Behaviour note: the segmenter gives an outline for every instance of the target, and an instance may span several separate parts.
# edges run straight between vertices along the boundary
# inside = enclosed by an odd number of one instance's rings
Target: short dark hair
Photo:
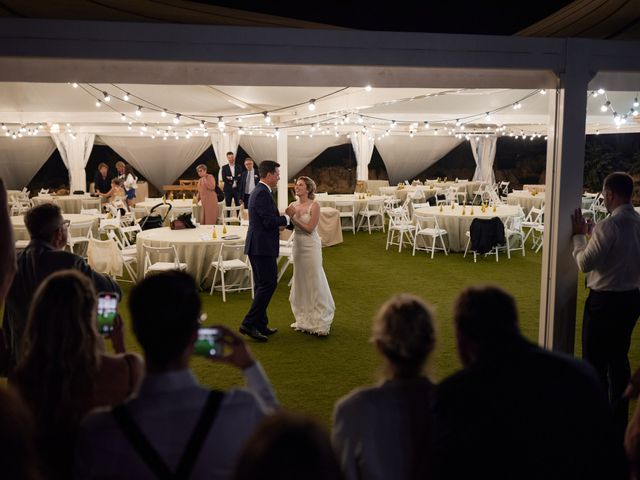
[[[258,169],[260,178],[264,178],[270,173],[275,173],[276,169],[280,167],[280,164],[274,161],[270,160],[265,160],[260,163]]]
[[[44,203],[30,209],[25,215],[24,219],[25,225],[32,239],[37,239],[46,241],[50,241],[53,235],[61,226],[63,219],[60,206],[50,203]]]
[[[459,331],[465,336],[476,341],[479,345],[500,343],[506,338],[510,338],[519,335],[517,307],[513,296],[497,286],[486,285],[484,286],[473,286],[465,288],[456,299],[454,306],[454,320]]]
[[[104,167],[108,169],[109,168],[107,164],[103,162],[98,164],[97,169],[99,170]]]
[[[246,161],[250,161],[255,164],[254,160],[250,157],[248,156],[244,159],[245,163]]]
[[[633,178],[625,172],[613,172],[606,177],[603,184],[603,189],[608,190],[620,197],[624,199],[630,200],[633,192]]]
[[[189,274],[177,271],[169,271],[147,277],[133,288],[129,301],[129,306],[132,318],[134,332],[144,351],[147,362],[161,368],[180,358],[190,343],[193,333],[198,327],[201,308],[201,302],[195,281]]]
[[[233,152],[229,151],[226,153],[226,156],[233,155],[235,155]]]

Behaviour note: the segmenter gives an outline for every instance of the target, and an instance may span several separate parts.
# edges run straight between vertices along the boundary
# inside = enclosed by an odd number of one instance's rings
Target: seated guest
[[[25,215],[25,223],[31,239],[26,249],[19,254],[17,261],[17,272],[7,297],[3,322],[3,332],[8,341],[11,356],[9,368],[9,374],[16,363],[24,329],[26,324],[28,309],[34,293],[43,280],[53,272],[74,268],[89,278],[97,291],[120,292],[120,288],[114,280],[91,269],[82,257],[63,250],[67,245],[68,226],[69,222],[64,219],[57,205],[46,203],[29,210]]]
[[[234,480],[269,480],[273,479],[284,480],[338,480],[342,478],[339,465],[326,433],[316,422],[308,418],[288,413],[280,412],[265,418],[249,439],[237,463]]]
[[[3,478],[15,480],[42,480],[36,454],[33,419],[30,413],[19,396],[11,389],[4,387],[0,387],[0,462]]]
[[[111,188],[111,180],[108,175],[108,166],[104,163],[100,163],[98,166],[98,170],[94,176],[94,191],[98,194],[103,193],[107,193]]]
[[[225,327],[218,327],[222,333],[220,343],[224,346],[222,358],[206,357],[212,360],[230,364],[243,371],[248,389],[233,389],[227,392],[211,391],[200,385],[188,367],[197,337],[201,311],[201,300],[194,279],[186,273],[174,271],[147,277],[132,289],[129,302],[134,332],[145,353],[146,375],[137,397],[114,410],[90,414],[81,428],[76,450],[76,479],[133,478],[138,480],[163,478],[226,479],[230,478],[239,453],[252,431],[268,410],[278,405],[263,370],[239,337]]]
[[[122,213],[128,209],[127,198],[123,185],[123,181],[119,178],[115,178],[111,180],[111,189],[106,193],[100,195],[101,197],[106,198],[107,202],[116,208],[122,209]]]
[[[36,442],[43,461],[44,468],[50,479],[68,479],[72,477],[75,435],[80,421],[94,407],[119,404],[136,391],[143,373],[142,359],[137,354],[125,354],[122,323],[118,322],[111,336],[116,355],[104,353],[101,338],[97,332],[96,318],[97,298],[89,278],[74,270],[63,270],[46,278],[34,295],[24,336],[21,356],[11,381],[20,393],[33,415],[36,427]]]
[[[467,287],[457,298],[454,308],[454,320],[457,348],[464,369],[444,380],[438,387],[435,400],[434,459],[436,478],[553,479],[620,479],[626,477],[623,448],[615,442],[612,418],[603,389],[593,368],[585,362],[544,350],[526,340],[519,331],[516,305],[513,297],[498,287]]]
[[[336,403],[333,424],[333,442],[347,479],[430,479],[432,419],[430,408],[434,386],[424,373],[425,363],[434,346],[435,336],[432,315],[426,304],[415,296],[403,294],[394,296],[380,308],[373,322],[372,342],[385,361],[385,372],[381,383],[376,386],[356,389]]]

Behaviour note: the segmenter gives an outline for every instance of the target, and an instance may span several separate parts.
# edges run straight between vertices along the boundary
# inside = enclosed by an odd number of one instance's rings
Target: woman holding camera
[[[143,375],[143,361],[137,354],[125,352],[122,320],[117,316],[110,338],[116,355],[105,353],[103,342],[97,331],[96,322],[97,297],[89,278],[74,270],[63,270],[48,277],[36,291],[30,310],[18,365],[11,382],[17,389],[34,416],[36,427],[36,440],[48,478],[72,478],[72,464],[76,431],[83,418],[92,408],[119,404],[136,391]]]

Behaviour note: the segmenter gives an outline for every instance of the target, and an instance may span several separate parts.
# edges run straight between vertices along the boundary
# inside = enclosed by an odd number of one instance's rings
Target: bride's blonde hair
[[[309,177],[305,176],[301,176],[296,180],[301,180],[305,183],[308,193],[308,198],[312,201],[315,197],[316,185],[314,181]]]

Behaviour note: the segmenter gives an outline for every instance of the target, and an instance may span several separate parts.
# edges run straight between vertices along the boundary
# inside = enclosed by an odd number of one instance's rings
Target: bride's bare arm
[[[297,214],[291,218],[292,223],[302,230],[307,233],[311,233],[316,227],[319,221],[320,213],[320,208],[318,202],[313,202],[310,209],[310,219],[308,223],[304,223],[300,221]]]

